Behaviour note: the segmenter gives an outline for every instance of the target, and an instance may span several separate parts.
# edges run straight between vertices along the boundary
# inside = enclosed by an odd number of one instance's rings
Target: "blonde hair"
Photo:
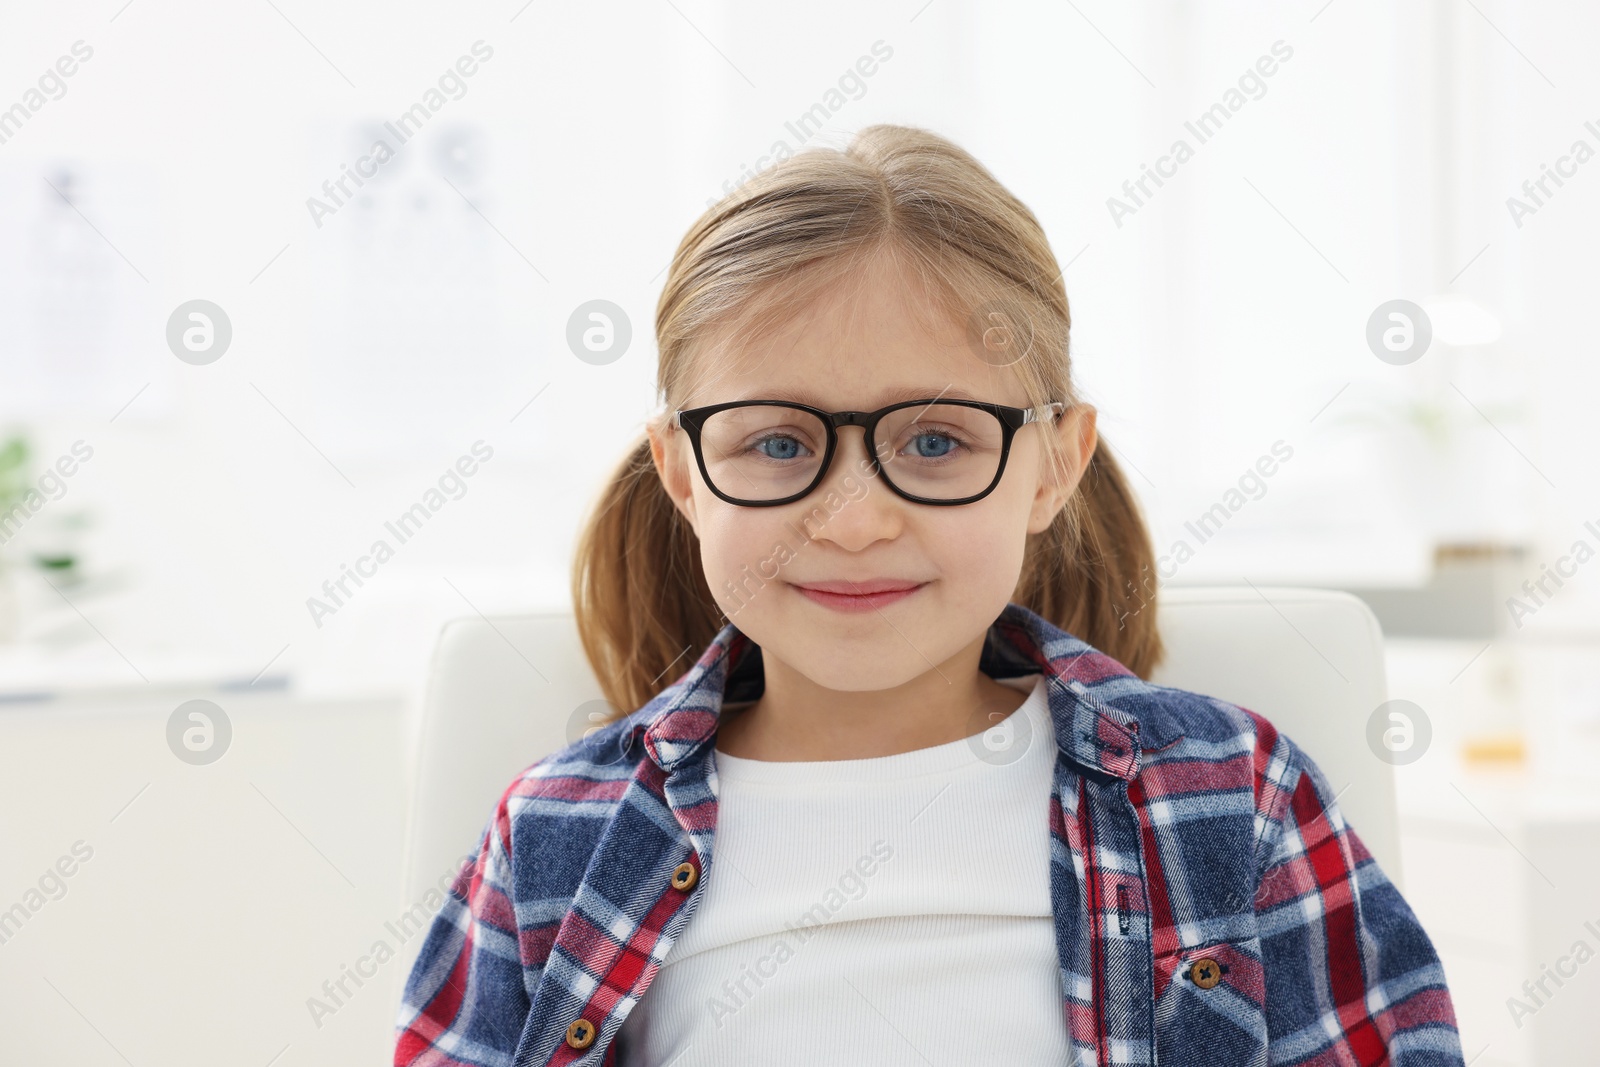
[[[999,309],[1005,322],[1031,338],[1026,357],[1012,363],[1034,406],[1061,399],[1076,404],[1068,347],[1070,316],[1061,269],[1035,216],[966,151],[930,131],[893,124],[863,128],[845,149],[808,149],[762,172],[703,214],[687,232],[675,253],[657,308],[658,388],[665,410],[653,416],[664,432],[667,416],[710,371],[703,356],[711,338],[746,338],[771,327],[847,275],[849,265],[881,251],[911,264],[949,318],[981,333],[982,317]],[[601,491],[577,544],[571,593],[582,644],[607,700],[622,713],[637,709],[687,669],[727,622],[704,577],[696,535],[669,496],[654,466],[648,436],[641,436]],[[1144,678],[1164,655],[1153,609],[1152,546],[1135,497],[1102,435],[1080,484],[1047,529],[1028,538],[1020,579],[1011,599],[1117,660]],[[1056,435],[1044,434],[1056,463],[1061,461]]]

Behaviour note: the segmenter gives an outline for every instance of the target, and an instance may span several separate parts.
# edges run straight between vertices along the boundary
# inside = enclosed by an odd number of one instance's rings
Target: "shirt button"
[[[581,1018],[572,1023],[569,1027],[566,1034],[566,1044],[575,1049],[583,1049],[588,1047],[593,1041],[595,1037],[595,1028],[589,1020]]]
[[[698,870],[694,864],[686,861],[678,866],[672,874],[671,883],[674,888],[686,892],[694,886],[698,878]]]
[[[1223,969],[1216,959],[1209,957],[1201,957],[1193,962],[1189,971],[1189,976],[1196,985],[1203,989],[1210,989],[1217,985],[1221,980]]]

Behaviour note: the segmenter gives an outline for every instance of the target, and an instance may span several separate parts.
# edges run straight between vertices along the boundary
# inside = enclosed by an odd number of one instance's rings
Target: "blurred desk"
[[[392,1054],[392,1023],[404,974],[392,959],[356,986],[345,976],[399,915],[406,801],[407,703],[398,697],[299,699],[292,691],[233,688],[242,672],[205,670],[198,664],[144,665],[149,681],[127,684],[109,668],[55,676],[22,656],[5,661],[0,720],[0,909],[11,921],[0,933],[0,998],[9,1006],[0,1062],[159,1063],[200,1067],[218,1063],[343,1064],[386,1061]],[[177,704],[198,695],[223,706],[233,728],[229,749],[214,763],[192,766],[168,747],[167,722]],[[348,994],[331,1001],[323,983],[343,980]],[[334,1006],[331,1013],[312,1015],[312,997]]]
[[[0,706],[66,700],[114,700],[170,693],[197,696],[219,693],[284,691],[291,684],[288,669],[277,665],[224,660],[212,657],[138,655],[136,667],[104,642],[78,644],[62,650],[37,643],[0,644]]]
[[[1545,976],[1581,942],[1600,954],[1600,782],[1592,769],[1600,763],[1600,645],[1583,640],[1503,642],[1389,641],[1390,696],[1418,702],[1431,718],[1435,738],[1425,758],[1395,769],[1408,900],[1441,954],[1458,1017],[1466,1059],[1477,1067],[1522,1067],[1591,1062],[1595,1019],[1600,1017],[1600,962],[1585,962],[1558,984]],[[1463,759],[1464,739],[1514,729],[1525,740],[1525,759],[1500,764]],[[1543,980],[1547,991],[1530,996],[1523,983]],[[1514,1011],[1514,998],[1532,1011]]]
[[[1600,1012],[1600,965],[1563,963],[1560,984],[1546,976],[1583,941],[1583,959],[1600,948],[1600,809],[1593,795],[1565,796],[1542,790],[1522,772],[1466,771],[1428,790],[1436,805],[1411,797],[1410,814],[1402,817],[1402,846],[1409,882],[1407,895],[1442,956],[1460,1024],[1466,1057],[1480,1066],[1586,1063]]]

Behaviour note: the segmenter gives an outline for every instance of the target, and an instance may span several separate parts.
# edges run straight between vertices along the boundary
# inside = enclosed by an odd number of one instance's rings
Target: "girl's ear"
[[[663,487],[674,504],[698,535],[697,519],[689,468],[688,441],[673,427],[650,423],[646,428],[654,464]]]
[[[1078,404],[1067,409],[1048,429],[1055,431],[1059,459],[1053,462],[1049,450],[1045,449],[1039,484],[1028,524],[1028,533],[1040,533],[1047,529],[1078,486],[1097,447],[1096,410],[1092,405]]]

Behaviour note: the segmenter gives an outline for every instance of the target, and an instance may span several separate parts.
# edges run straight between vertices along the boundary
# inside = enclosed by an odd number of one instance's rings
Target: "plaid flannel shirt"
[[[1112,658],[1014,602],[992,624],[979,666],[993,678],[1044,672],[1058,751],[1048,815],[1052,855],[1050,887],[1064,1001],[1062,1019],[1080,1064],[1463,1066],[1456,1020],[1438,955],[1409,906],[1344,820],[1322,771],[1264,716],[1221,700],[1143,681]],[[429,932],[406,984],[397,1023],[396,1067],[571,1065],[618,1067],[628,1060],[615,1036],[693,915],[714,861],[717,796],[714,748],[720,704],[758,697],[763,685],[760,648],[730,622],[684,674],[639,710],[532,764],[507,787]]]

